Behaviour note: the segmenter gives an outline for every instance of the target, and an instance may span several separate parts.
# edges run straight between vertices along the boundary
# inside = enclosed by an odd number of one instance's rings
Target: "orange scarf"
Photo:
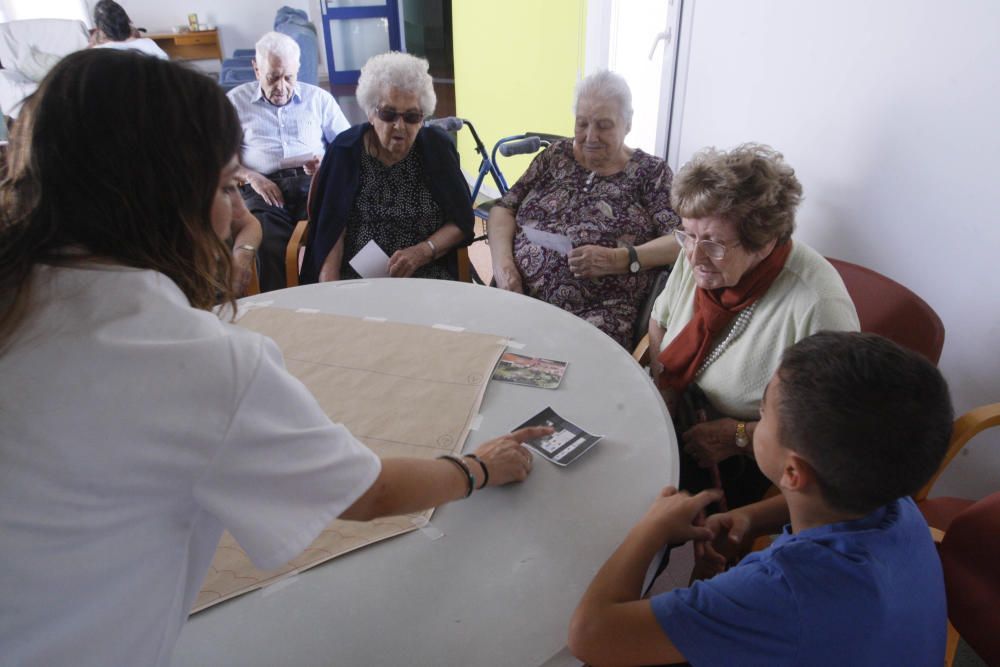
[[[661,388],[671,387],[679,394],[692,382],[700,366],[709,353],[716,338],[740,312],[751,305],[766,293],[783,268],[792,248],[792,241],[776,246],[772,252],[754,268],[745,274],[735,286],[711,291],[697,287],[695,293],[695,311],[691,320],[657,357],[664,368],[659,381]]]

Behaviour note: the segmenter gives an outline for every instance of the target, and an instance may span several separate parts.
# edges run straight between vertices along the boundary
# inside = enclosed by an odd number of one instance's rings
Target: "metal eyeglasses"
[[[725,257],[729,249],[740,245],[739,241],[734,246],[728,246],[722,243],[707,240],[695,241],[693,236],[679,229],[675,229],[673,233],[679,245],[688,251],[692,251],[695,245],[700,248],[705,255],[711,259],[716,261],[721,260]]]

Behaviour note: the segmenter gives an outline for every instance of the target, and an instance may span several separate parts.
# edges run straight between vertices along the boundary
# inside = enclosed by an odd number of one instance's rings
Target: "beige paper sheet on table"
[[[306,385],[333,421],[343,423],[357,438],[381,456],[402,456],[429,458],[460,452],[495,366],[507,343],[497,335],[444,330],[425,326],[372,321],[337,315],[298,312],[276,308],[257,308],[243,315],[238,324],[273,338],[283,352],[288,370]],[[416,529],[431,517],[432,509],[421,513],[380,519],[363,523],[334,520],[302,555],[280,569],[266,572],[257,570],[229,532],[225,532],[191,613],[263,586],[363,546]]]

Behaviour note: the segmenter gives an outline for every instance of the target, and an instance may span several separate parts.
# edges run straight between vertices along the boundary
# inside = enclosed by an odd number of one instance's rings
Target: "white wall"
[[[0,0],[0,21],[4,22],[8,21],[44,18],[59,18],[81,20],[89,23],[88,12],[88,7],[83,0],[46,0],[45,2],[17,0]]]
[[[118,0],[128,13],[135,24],[151,30],[169,30],[172,26],[187,25],[187,13],[197,12],[200,23],[216,25],[219,30],[222,49],[226,57],[230,57],[235,48],[252,48],[261,35],[273,29],[275,14],[284,5],[305,10],[317,28],[322,61],[323,57],[323,35],[318,3],[304,0],[195,0],[189,3],[164,2],[160,0]],[[219,63],[203,62],[202,65],[215,71],[219,69]],[[320,79],[326,79],[325,65],[320,67]],[[90,16],[96,0],[89,0]]]
[[[1000,215],[997,202],[1000,189],[1000,95],[998,88],[1000,4],[992,0],[964,0],[947,4],[934,0],[754,0],[686,0],[680,83],[669,156],[675,167],[703,145],[729,147],[747,140],[765,142],[784,152],[803,183],[806,199],[800,212],[797,237],[828,255],[863,264],[892,277],[921,295],[940,314],[947,332],[940,367],[950,383],[957,412],[1000,400]],[[974,439],[939,482],[933,495],[981,496],[1000,489],[1000,428]]]

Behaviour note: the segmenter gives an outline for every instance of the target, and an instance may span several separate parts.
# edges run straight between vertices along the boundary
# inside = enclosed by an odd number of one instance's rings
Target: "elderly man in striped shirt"
[[[307,196],[312,175],[318,166],[326,147],[338,133],[349,128],[350,124],[331,94],[315,86],[297,81],[300,59],[300,48],[289,36],[270,31],[256,43],[256,56],[253,65],[257,80],[234,88],[227,94],[238,113],[243,129],[242,166],[237,176],[241,183],[241,193],[250,212],[261,222],[263,234],[259,255],[261,291],[285,288],[284,251],[295,224],[306,216]],[[244,251],[255,252],[255,248],[247,247]]]

